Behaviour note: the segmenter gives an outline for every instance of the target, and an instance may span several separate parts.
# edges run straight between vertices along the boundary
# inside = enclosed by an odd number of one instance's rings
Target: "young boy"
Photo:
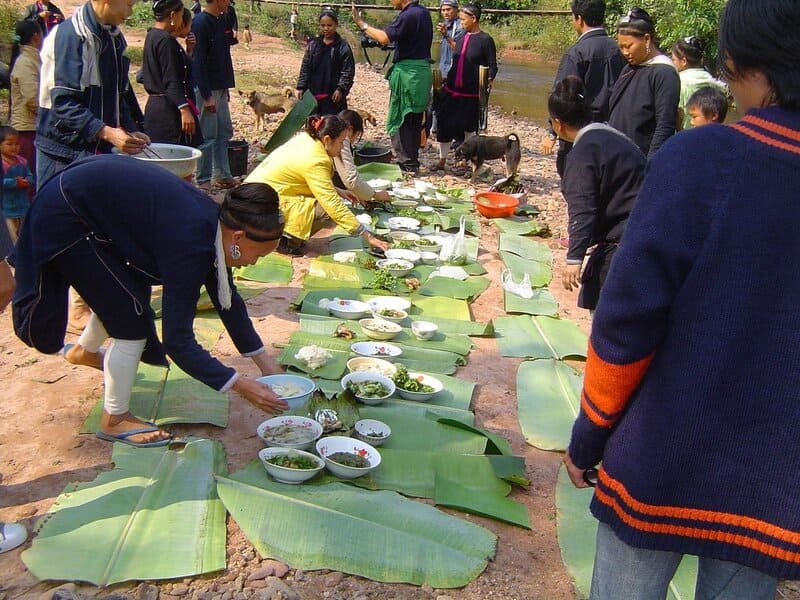
[[[17,130],[9,126],[2,126],[0,130],[0,156],[2,160],[3,186],[3,199],[2,210],[12,241],[16,241],[23,219],[27,211],[34,186],[33,176],[28,167],[26,159],[19,155],[20,147],[19,134]]]
[[[728,101],[724,93],[715,87],[708,86],[702,87],[692,94],[687,102],[687,110],[691,119],[691,125],[694,127],[716,123],[723,123],[726,117],[728,108]]]

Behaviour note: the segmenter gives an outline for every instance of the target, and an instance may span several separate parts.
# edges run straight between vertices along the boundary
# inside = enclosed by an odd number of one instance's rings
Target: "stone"
[[[301,596],[295,590],[290,587],[283,581],[277,577],[271,576],[264,581],[265,587],[257,591],[253,597],[253,600],[301,600]]]
[[[433,594],[433,589],[431,585],[427,583],[426,583],[421,586],[421,590],[426,594],[431,595]]]
[[[171,591],[171,594],[177,596],[183,596],[189,593],[190,589],[189,586],[184,583],[173,584]]]
[[[232,600],[232,599],[234,595],[229,589],[229,591],[225,591],[222,595],[220,600]]]
[[[256,579],[247,583],[247,587],[253,589],[261,589],[266,588],[268,584],[265,580],[261,579]]]
[[[436,597],[436,600],[452,600],[454,599],[450,596],[445,594],[441,594]]]
[[[298,582],[305,580],[305,574],[303,570],[299,569],[297,569],[294,574],[293,579]]]
[[[285,563],[272,559],[262,562],[262,568],[266,567],[272,569],[272,575],[279,578],[283,578],[288,573],[289,567]]]
[[[251,582],[257,580],[262,580],[269,576],[273,574],[273,570],[267,566],[261,566],[253,571],[247,576],[246,581]]]
[[[344,577],[344,573],[340,572],[332,572],[325,577],[325,587],[330,589],[335,587],[341,582]]]
[[[137,588],[134,593],[135,600],[159,600],[159,589],[154,585],[146,583],[141,583]]]

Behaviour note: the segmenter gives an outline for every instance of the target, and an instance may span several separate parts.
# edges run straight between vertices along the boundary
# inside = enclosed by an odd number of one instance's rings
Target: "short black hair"
[[[19,131],[11,126],[0,126],[0,143],[4,142],[8,136],[19,136]]]
[[[339,137],[343,131],[347,128],[348,124],[338,116],[334,115],[327,115],[321,116],[317,115],[313,115],[307,119],[305,130],[314,140],[321,140],[326,135],[333,139]]]
[[[585,89],[582,81],[578,76],[570,75],[556,83],[553,90],[548,99],[548,108],[551,118],[555,118],[572,127],[581,128],[591,122],[592,118],[591,107],[585,96]]]
[[[339,112],[337,116],[344,121],[352,128],[354,132],[359,133],[364,131],[363,120],[359,113],[354,110],[346,109]]]
[[[672,49],[672,53],[682,59],[686,59],[688,67],[698,67],[702,66],[703,60],[703,55],[705,48],[705,44],[702,39],[697,36],[690,36],[681,38],[674,43]]]
[[[220,221],[229,228],[235,230],[243,230],[248,238],[260,242],[280,239],[284,226],[284,219],[279,206],[279,197],[276,191],[266,183],[244,183],[229,191],[226,195],[220,208]]]
[[[574,17],[580,16],[588,26],[595,27],[603,25],[605,16],[606,6],[605,0],[572,0],[571,5],[571,11]]]
[[[728,107],[728,101],[726,96],[722,91],[715,87],[711,86],[704,86],[695,91],[689,98],[686,105],[687,111],[692,107],[698,107],[703,115],[709,119],[716,114],[720,123],[724,122],[727,115]]]
[[[783,108],[793,110],[800,110],[800,71],[797,67],[797,58],[800,54],[800,3],[796,0],[774,0],[755,2],[751,0],[729,0],[721,16],[718,49],[718,62],[720,70],[726,79],[735,80],[743,73],[758,71],[765,75],[772,89],[774,102]]]

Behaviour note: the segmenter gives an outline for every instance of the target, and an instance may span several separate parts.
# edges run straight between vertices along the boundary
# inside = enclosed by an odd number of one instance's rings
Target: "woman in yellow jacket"
[[[351,192],[336,188],[332,180],[334,169],[333,158],[339,155],[347,133],[347,123],[338,117],[332,115],[323,117],[313,116],[307,121],[305,130],[275,150],[246,178],[245,183],[266,183],[276,190],[280,198],[280,207],[285,219],[284,239],[279,247],[280,252],[301,256],[303,243],[325,224],[325,215],[352,235],[360,235],[371,245],[386,250],[389,245],[372,235],[356,218],[342,201],[342,196],[358,203],[357,199]]]

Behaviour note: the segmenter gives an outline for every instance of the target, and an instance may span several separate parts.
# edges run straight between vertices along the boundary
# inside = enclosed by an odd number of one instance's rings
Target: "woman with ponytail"
[[[688,100],[697,90],[703,87],[712,87],[717,89],[727,96],[727,87],[723,82],[716,79],[703,67],[703,58],[705,46],[701,38],[693,35],[679,39],[673,46],[671,55],[672,61],[679,73],[681,87],[680,92],[678,125],[680,129],[688,129],[692,127],[691,117],[688,113]]]
[[[41,65],[40,51],[42,44],[43,34],[36,20],[21,20],[16,25],[10,67],[10,76],[11,84],[10,103],[11,113],[10,124],[19,134],[20,149],[18,154],[25,158],[31,171],[35,174],[35,149],[34,145]]]
[[[556,83],[548,102],[552,126],[559,138],[575,145],[566,158],[562,182],[562,192],[568,205],[569,223],[569,247],[566,257],[567,266],[563,275],[563,285],[568,291],[580,287],[578,306],[593,311],[596,306],[615,251],[619,243],[643,179],[646,161],[645,156],[635,144],[623,134],[605,124],[592,122],[592,108],[585,96],[584,84],[578,76],[569,76]],[[594,247],[584,269],[582,269],[587,250]]]
[[[369,231],[342,202],[343,197],[358,203],[358,198],[350,191],[336,188],[332,180],[334,172],[333,158],[339,156],[348,133],[348,124],[338,116],[310,116],[303,131],[275,150],[245,179],[246,183],[255,182],[266,183],[276,190],[279,196],[281,208],[286,218],[285,239],[278,248],[279,252],[302,256],[304,243],[317,231],[332,221],[353,235],[359,235],[369,244],[385,250],[389,245],[372,235]]]

